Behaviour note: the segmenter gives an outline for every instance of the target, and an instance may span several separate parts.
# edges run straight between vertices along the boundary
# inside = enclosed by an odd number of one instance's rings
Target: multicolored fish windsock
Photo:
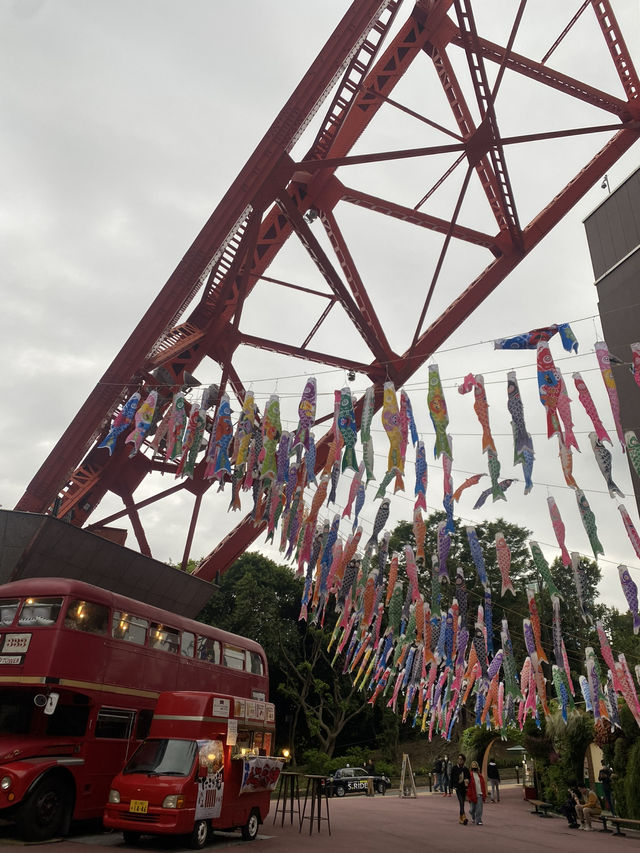
[[[604,549],[598,538],[595,516],[591,509],[587,499],[582,490],[578,489],[575,492],[577,504],[583,525],[587,534],[594,554],[594,558],[597,560],[598,553],[604,555]]]
[[[437,364],[429,364],[428,381],[429,385],[427,399],[429,412],[434,428],[436,436],[434,450],[434,455],[437,459],[445,452],[452,459],[452,454],[447,431],[449,421],[446,403],[443,392]]]
[[[140,392],[135,392],[127,401],[120,412],[116,415],[109,431],[105,437],[97,447],[108,449],[110,455],[112,455],[118,436],[124,432],[133,421],[134,416],[140,402],[141,396]]]
[[[610,444],[613,444],[608,434],[601,421],[590,393],[579,371],[572,374],[575,386],[578,392],[579,399],[592,422],[597,435],[600,441],[606,441]]]
[[[125,440],[125,444],[132,444],[133,448],[129,456],[132,457],[137,453],[148,432],[153,422],[158,395],[154,389],[149,394],[142,405],[136,411],[134,417],[135,427],[129,434]]]
[[[629,570],[626,565],[619,565],[618,570],[621,586],[629,607],[633,620],[633,629],[635,635],[640,631],[640,615],[638,612],[638,588],[636,584],[632,579],[630,575]]]
[[[561,338],[564,349],[569,352],[573,351],[577,353],[578,349],[578,342],[569,324],[564,322],[563,324],[554,324],[550,326],[532,330],[509,338],[503,338],[494,340],[494,349],[535,349],[540,341],[549,341],[557,332]]]
[[[316,411],[317,389],[316,377],[310,377],[306,383],[298,407],[298,425],[293,438],[292,446],[292,450],[296,450],[299,446],[308,451],[310,431],[315,420]]]
[[[621,444],[623,452],[626,452],[626,445],[620,418],[620,407],[616,385],[611,368],[611,364],[609,351],[605,342],[601,341],[595,343],[594,346],[603,381],[608,395],[616,429],[617,434]]]

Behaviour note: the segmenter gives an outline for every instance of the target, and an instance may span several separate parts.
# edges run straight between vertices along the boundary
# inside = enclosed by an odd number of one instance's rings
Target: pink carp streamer
[[[603,381],[608,395],[613,416],[617,434],[622,446],[623,453],[626,452],[626,444],[620,418],[620,408],[616,385],[611,368],[610,356],[607,346],[605,342],[596,342],[594,346]]]

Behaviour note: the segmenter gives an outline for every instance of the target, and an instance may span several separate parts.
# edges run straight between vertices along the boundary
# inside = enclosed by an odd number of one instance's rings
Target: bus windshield
[[[188,776],[192,769],[197,749],[196,741],[169,739],[149,739],[144,742],[135,753],[125,767],[124,774],[143,773],[150,775]]]

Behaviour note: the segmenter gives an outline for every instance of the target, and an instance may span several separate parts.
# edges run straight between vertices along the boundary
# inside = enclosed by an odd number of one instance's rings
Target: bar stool
[[[321,822],[326,820],[328,827],[329,835],[331,835],[328,794],[324,782],[325,776],[305,774],[307,780],[307,784],[299,830],[301,833],[304,820],[310,820],[309,834],[311,835],[314,827],[314,820],[317,824],[317,831],[320,832],[321,828]],[[306,816],[307,804],[309,799],[311,800],[310,809],[310,815]],[[322,804],[324,798],[326,816],[322,816]]]
[[[278,784],[278,794],[275,812],[274,813],[273,823],[275,824],[279,813],[281,814],[281,826],[283,826],[286,813],[289,812],[290,822],[293,825],[294,805],[297,807],[297,814],[299,822],[301,821],[299,779],[301,774],[294,772],[281,772]]]

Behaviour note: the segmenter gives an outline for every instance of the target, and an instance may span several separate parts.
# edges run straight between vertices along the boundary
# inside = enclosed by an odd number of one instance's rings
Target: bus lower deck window
[[[93,602],[75,599],[70,602],[65,619],[65,627],[90,633],[103,635],[107,633],[109,616],[109,611],[108,607]]]
[[[96,722],[95,733],[95,738],[124,739],[128,739],[130,736],[135,716],[135,711],[121,709],[107,708],[100,708]]]

